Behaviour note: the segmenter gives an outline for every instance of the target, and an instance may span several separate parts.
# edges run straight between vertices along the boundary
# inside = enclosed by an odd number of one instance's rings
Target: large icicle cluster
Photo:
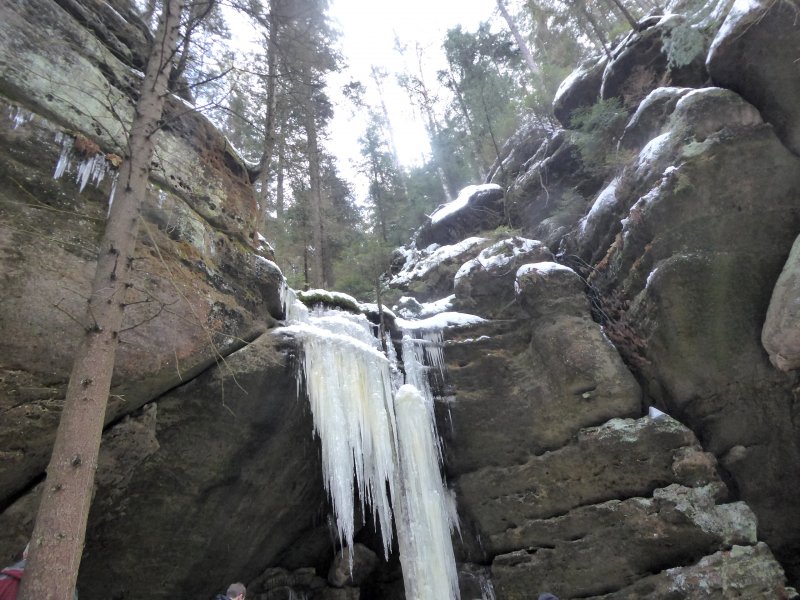
[[[355,531],[354,514],[355,495],[354,474],[360,502],[371,506],[382,535],[385,554],[388,558],[392,537],[392,513],[387,484],[392,493],[395,480],[395,428],[389,361],[378,349],[376,340],[365,317],[342,312],[317,310],[312,313],[292,304],[299,303],[290,291],[287,300],[287,311],[295,320],[286,329],[303,341],[302,369],[314,421],[314,427],[321,440],[323,477],[333,506],[340,543],[351,547]]]
[[[287,287],[285,300],[287,331],[303,341],[302,373],[313,414],[314,428],[321,440],[324,481],[333,505],[340,542],[348,546],[352,544],[355,528],[353,509],[355,499],[354,478],[362,505],[369,504],[380,527],[386,556],[391,546],[393,512],[395,519],[407,598],[415,600],[455,600],[459,598],[458,580],[451,535],[457,521],[454,502],[441,476],[441,448],[434,419],[433,400],[428,374],[430,369],[442,370],[441,327],[448,322],[469,322],[477,318],[451,313],[452,317],[426,323],[424,328],[416,329],[414,323],[404,321],[402,362],[406,376],[399,378],[391,339],[387,339],[389,351],[384,355],[366,317],[337,310],[307,309]]]

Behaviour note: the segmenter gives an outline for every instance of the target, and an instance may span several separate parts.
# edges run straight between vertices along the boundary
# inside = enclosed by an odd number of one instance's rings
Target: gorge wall
[[[800,506],[793,497],[800,484],[798,250],[791,250],[800,229],[800,62],[787,49],[800,48],[796,3],[786,0],[692,2],[680,0],[627,36],[608,57],[583,66],[561,88],[554,110],[565,129],[527,128],[508,145],[488,184],[465,196],[463,208],[430,220],[398,255],[391,284],[405,293],[397,314],[423,317],[447,307],[483,317],[484,323],[445,331],[446,378],[437,381],[439,428],[445,439],[446,473],[458,503],[462,534],[456,542],[463,598],[487,598],[490,580],[498,599],[530,598],[547,590],[565,598],[789,598],[786,583],[800,580]],[[172,97],[161,133],[134,264],[136,276],[119,353],[79,586],[81,599],[208,598],[235,579],[245,581],[253,598],[403,598],[398,563],[375,560],[380,545],[367,520],[357,538],[353,573],[332,544],[312,418],[295,382],[296,343],[270,332],[282,317],[282,277],[267,248],[252,242],[256,208],[246,168],[211,124],[179,99]],[[27,0],[0,5],[0,177],[0,332],[0,554],[8,564],[28,539],[76,341],[86,324],[77,321],[88,289],[125,123],[129,121],[149,34],[124,1]],[[600,148],[590,148],[575,116],[602,100],[614,116]],[[79,165],[88,163],[105,178],[79,191]],[[59,180],[52,173],[65,157],[72,161]]]

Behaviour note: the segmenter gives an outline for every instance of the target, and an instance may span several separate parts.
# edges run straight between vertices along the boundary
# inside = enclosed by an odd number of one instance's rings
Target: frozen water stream
[[[351,547],[355,533],[354,507],[357,495],[362,505],[369,506],[383,539],[384,554],[387,558],[392,545],[393,519],[397,533],[407,599],[417,600],[459,599],[458,580],[450,533],[457,525],[454,501],[441,476],[441,449],[434,419],[433,400],[428,374],[430,369],[443,370],[440,329],[415,330],[412,323],[404,322],[402,356],[405,375],[401,378],[392,352],[384,354],[369,322],[363,315],[328,309],[308,309],[287,289],[285,305],[287,326],[283,329],[303,341],[303,357],[300,367],[313,415],[314,429],[321,441],[323,477],[333,507],[340,544]]]

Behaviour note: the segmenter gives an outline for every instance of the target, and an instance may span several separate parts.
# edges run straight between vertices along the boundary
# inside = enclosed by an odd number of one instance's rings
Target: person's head
[[[246,587],[241,583],[233,583],[228,587],[226,595],[228,599],[235,600],[244,600],[246,597]]]

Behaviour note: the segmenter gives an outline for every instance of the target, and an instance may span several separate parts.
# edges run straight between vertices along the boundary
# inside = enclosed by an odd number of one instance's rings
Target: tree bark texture
[[[121,167],[116,198],[112,205],[100,245],[97,266],[85,317],[86,332],[77,350],[31,541],[27,569],[21,583],[19,600],[72,600],[83,548],[105,415],[136,237],[140,208],[146,189],[154,147],[154,136],[162,116],[171,66],[177,45],[183,0],[167,0],[149,60],[128,142],[129,155]]]

